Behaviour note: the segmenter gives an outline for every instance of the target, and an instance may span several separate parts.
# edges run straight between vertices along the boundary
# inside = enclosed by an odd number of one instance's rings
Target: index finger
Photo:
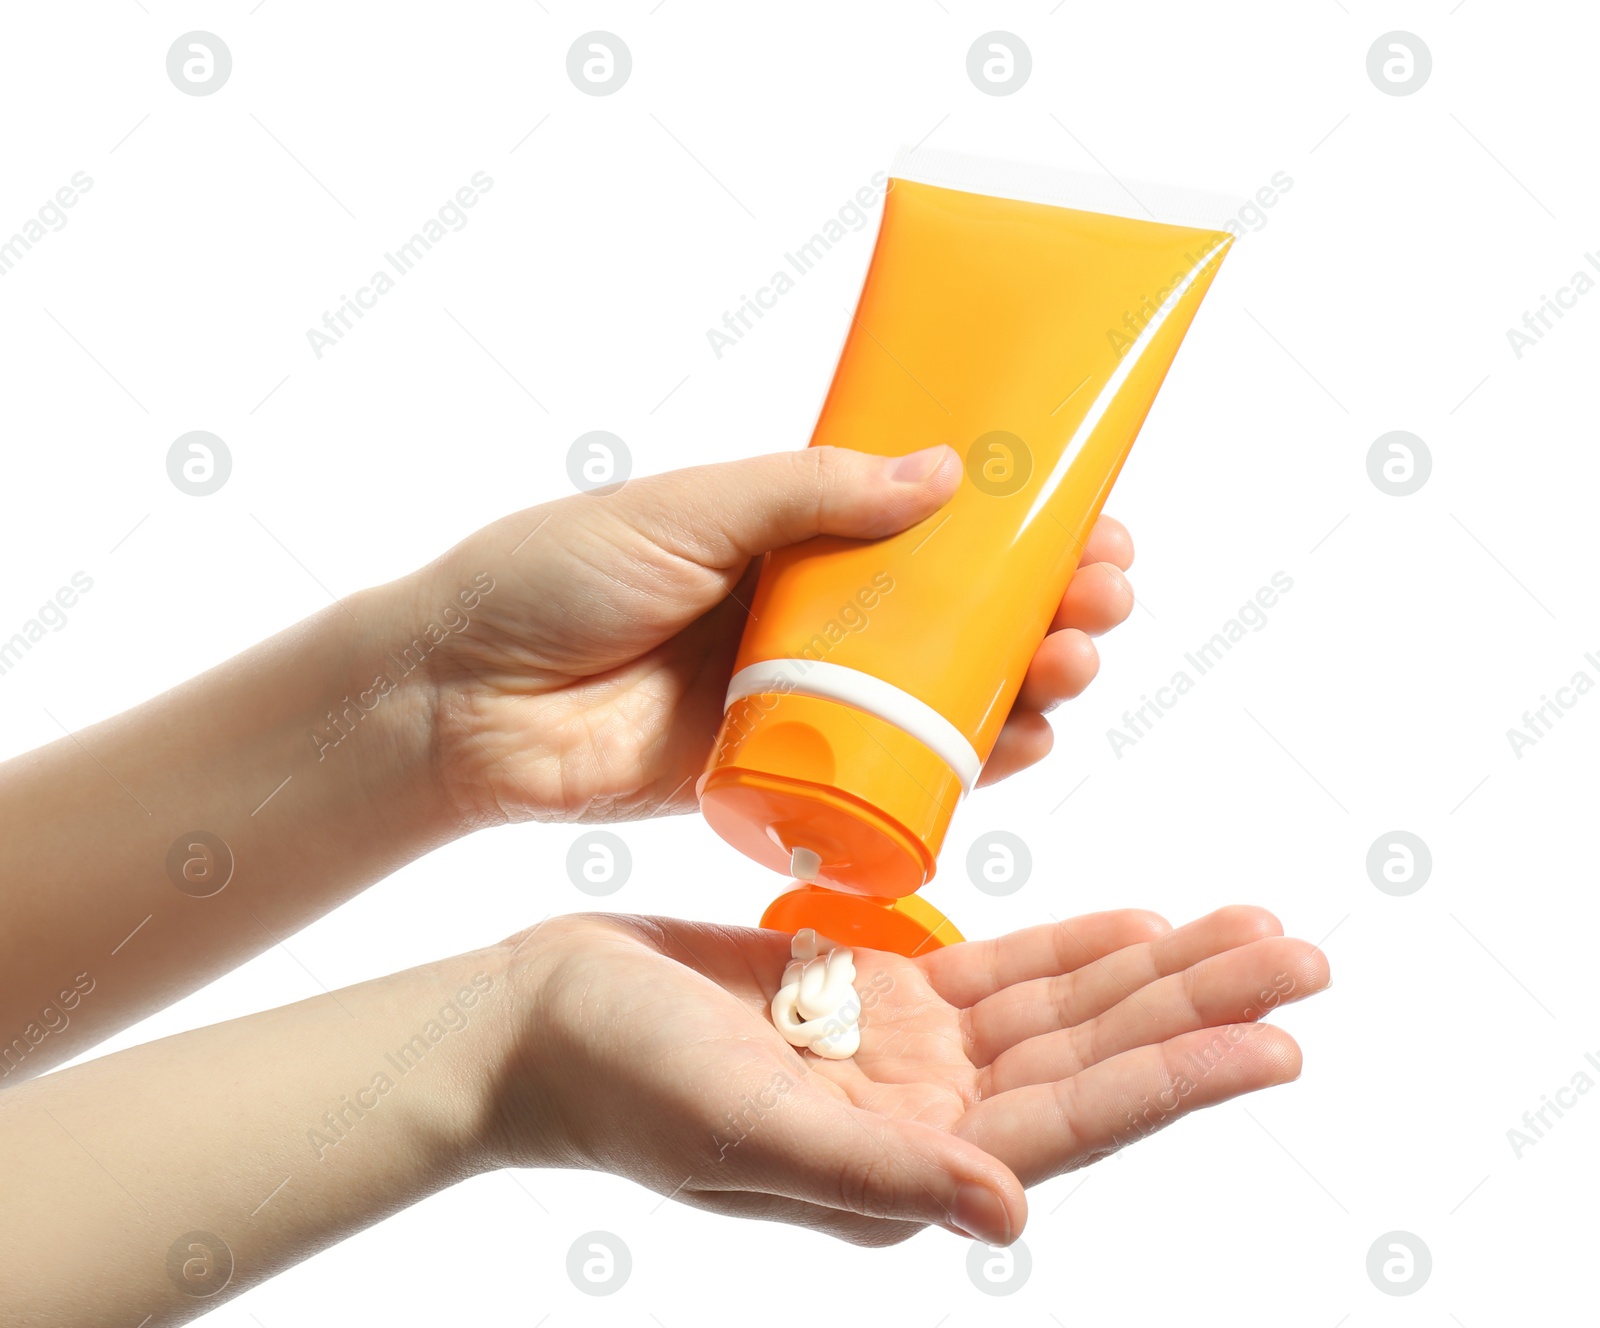
[[[1126,947],[1153,940],[1171,931],[1171,925],[1157,914],[1144,910],[1128,909],[1099,913],[1030,928],[989,940],[966,942],[944,947],[916,960],[936,993],[950,1004],[963,1009],[1015,983],[1067,973]]]

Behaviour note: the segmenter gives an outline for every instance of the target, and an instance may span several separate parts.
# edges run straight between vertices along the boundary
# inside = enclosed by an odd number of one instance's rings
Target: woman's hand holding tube
[[[812,448],[641,478],[610,494],[571,497],[507,517],[472,536],[414,579],[419,605],[430,603],[487,570],[496,588],[430,660],[439,776],[457,814],[468,824],[528,818],[618,820],[694,808],[693,780],[704,769],[762,553],[819,535],[866,539],[896,533],[934,515],[961,483],[961,458],[943,446],[890,459],[836,448]],[[1119,522],[1102,517],[988,765],[986,783],[1041,760],[1052,741],[1043,712],[1086,688],[1099,666],[1092,637],[1121,622],[1132,608],[1132,592],[1122,573],[1132,561],[1132,542]]]

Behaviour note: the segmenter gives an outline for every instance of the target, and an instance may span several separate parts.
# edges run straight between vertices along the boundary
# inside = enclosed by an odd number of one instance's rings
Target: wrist
[[[582,1152],[572,1118],[571,1088],[589,1082],[586,1072],[574,1065],[582,1057],[581,1034],[554,1013],[562,1007],[560,984],[580,985],[594,978],[591,972],[570,973],[564,965],[574,953],[572,939],[585,925],[581,916],[548,919],[481,953],[480,967],[494,975],[496,998],[487,1004],[480,1048],[485,1069],[478,1079],[484,1094],[477,1107],[476,1146],[472,1158],[475,1171],[506,1167],[590,1167],[594,1160]]]
[[[475,682],[475,671],[463,655],[461,640],[481,617],[498,584],[492,572],[447,557],[415,573],[348,599],[360,618],[364,653],[376,671],[359,682],[365,693],[358,701],[383,709],[394,772],[402,772],[412,811],[446,840],[507,819],[499,808],[485,805],[481,781],[464,779],[463,768],[474,768],[477,759],[492,760],[485,750],[472,750],[472,761],[461,761],[462,740],[472,737],[460,720],[465,687]]]
[[[369,805],[389,830],[409,842],[422,838],[430,847],[460,836],[470,828],[450,797],[442,768],[439,726],[442,707],[437,656],[452,629],[448,607],[421,573],[351,595],[329,611],[340,632],[338,678],[311,722],[308,735],[317,765],[349,760]]]
[[[417,1161],[419,1185],[431,1191],[506,1164],[493,1136],[494,1115],[508,1056],[509,1034],[517,1022],[520,999],[508,972],[508,947],[498,944],[394,976],[408,988],[400,1008],[386,1022],[389,1030],[374,1070],[401,1091],[390,1095],[406,1103],[403,1116],[408,1153]]]

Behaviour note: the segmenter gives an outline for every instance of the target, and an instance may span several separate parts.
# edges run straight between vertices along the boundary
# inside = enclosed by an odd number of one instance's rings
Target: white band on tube
[[[868,713],[896,727],[925,745],[949,765],[960,781],[964,793],[972,792],[983,763],[963,733],[932,707],[894,685],[866,673],[840,665],[802,659],[779,659],[757,662],[737,672],[730,681],[725,700],[725,709],[744,697],[766,693],[791,694],[841,702]]]

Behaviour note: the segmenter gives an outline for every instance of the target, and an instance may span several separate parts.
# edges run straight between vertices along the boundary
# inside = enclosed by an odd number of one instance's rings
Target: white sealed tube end
[[[791,850],[790,872],[793,877],[803,882],[815,883],[822,864],[820,855],[812,850],[798,847]]]
[[[1227,194],[1022,162],[917,146],[900,148],[889,173],[893,177],[961,191],[1029,201],[1128,218],[1209,229],[1237,231],[1237,215],[1245,199]]]

